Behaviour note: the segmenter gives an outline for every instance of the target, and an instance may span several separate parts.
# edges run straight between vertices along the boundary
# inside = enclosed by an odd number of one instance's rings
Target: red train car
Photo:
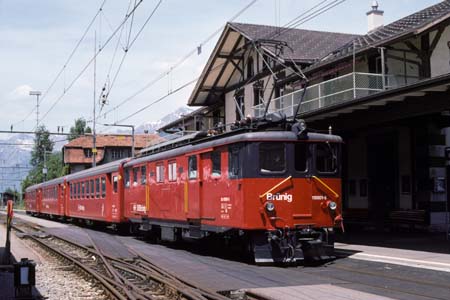
[[[26,192],[27,212],[57,215],[73,219],[82,219],[89,223],[97,222],[129,226],[135,232],[138,228],[163,240],[196,239],[215,236],[244,241],[257,263],[272,262],[293,262],[309,258],[322,259],[331,256],[333,248],[334,227],[342,224],[341,209],[340,151],[341,137],[329,134],[306,133],[300,125],[284,122],[272,123],[268,122],[262,132],[260,126],[248,126],[232,132],[213,136],[193,135],[145,149],[142,153],[143,157],[117,161],[28,188]]]

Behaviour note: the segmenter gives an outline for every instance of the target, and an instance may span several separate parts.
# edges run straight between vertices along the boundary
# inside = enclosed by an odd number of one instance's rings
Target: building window
[[[242,91],[235,95],[235,97],[236,103],[235,101],[236,109],[236,120],[241,120],[241,112],[243,117],[245,117],[245,102],[243,90],[240,90]]]
[[[156,181],[159,182],[164,182],[164,168],[163,164],[160,164],[156,166]]]
[[[140,181],[141,185],[145,185],[146,183],[146,166],[141,166],[141,172],[140,177],[141,175],[141,179]]]
[[[275,172],[277,173],[284,172],[286,167],[285,156],[285,143],[261,143],[259,146],[259,159],[260,169],[261,173],[271,173]]]
[[[254,76],[254,68],[253,63],[254,65],[253,58],[251,57],[249,57],[247,61],[247,79],[249,79]]]
[[[350,179],[348,182],[348,188],[349,196],[356,196],[356,183],[354,179]]]
[[[80,198],[81,186],[79,181],[77,184],[77,198]]]
[[[93,153],[91,148],[84,148],[83,151],[84,149],[84,154],[86,158],[92,158],[93,154]]]
[[[254,106],[258,105],[263,103],[264,97],[264,92],[263,88],[258,86],[254,86],[253,88],[254,98]]]
[[[113,148],[115,149],[111,149],[111,157],[113,160],[122,159],[120,158],[130,157],[131,155],[131,149],[127,149]]]
[[[189,179],[193,179],[197,178],[197,158],[194,154],[193,156],[190,156],[188,160],[188,169]]]
[[[221,174],[221,152],[219,151],[215,151],[211,153],[212,171],[212,176],[220,176]]]
[[[168,163],[168,177],[169,181],[176,181],[177,179],[177,166],[176,161],[172,161]]]

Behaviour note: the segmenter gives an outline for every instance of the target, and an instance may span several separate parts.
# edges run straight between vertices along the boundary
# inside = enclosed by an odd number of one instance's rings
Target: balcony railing
[[[304,113],[343,103],[377,93],[386,89],[390,89],[413,83],[419,80],[419,77],[398,75],[385,75],[373,73],[356,73],[351,73],[314,85],[308,87],[303,101],[300,108],[299,113]],[[268,113],[275,112],[282,112],[288,117],[292,117],[301,98],[303,90],[300,90],[284,95],[271,101]],[[265,104],[260,104],[253,107],[255,117],[260,117],[264,115],[265,108]],[[385,82],[383,85],[383,77]]]

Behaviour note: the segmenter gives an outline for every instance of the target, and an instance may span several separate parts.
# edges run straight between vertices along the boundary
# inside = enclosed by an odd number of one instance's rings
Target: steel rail
[[[226,297],[211,291],[202,290],[192,284],[180,279],[157,267],[146,259],[141,257],[133,251],[129,249],[138,259],[152,267],[153,274],[148,274],[148,268],[144,268],[136,264],[130,263],[120,259],[106,255],[102,255],[109,264],[115,265],[120,264],[127,267],[128,269],[141,274],[146,278],[158,283],[164,285],[167,290],[175,291],[187,299],[196,300],[230,300]],[[139,296],[152,299],[151,296],[125,278],[122,277],[126,282],[117,281],[93,270],[96,274],[104,282],[111,286],[113,285],[117,287],[124,288],[123,285],[129,285]],[[47,237],[51,237],[55,239],[60,240],[68,244],[81,250],[97,256],[101,259],[101,257],[98,250],[93,250],[85,246],[76,243],[65,238],[49,234]],[[40,244],[46,245],[46,247],[52,250],[54,250],[37,238],[31,235],[27,235],[35,240],[39,240]],[[91,240],[92,245],[98,249],[92,239]],[[16,227],[16,230],[24,231]]]

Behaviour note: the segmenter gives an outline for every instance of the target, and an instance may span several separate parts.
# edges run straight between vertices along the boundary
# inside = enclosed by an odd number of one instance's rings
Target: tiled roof
[[[111,135],[96,135],[96,147],[101,148],[109,146],[114,147],[131,147],[132,139],[129,135],[125,136]],[[63,146],[66,148],[92,148],[93,144],[93,140],[92,136],[84,136],[75,139]],[[152,134],[148,134],[144,135],[135,135],[135,148],[143,148],[147,146],[151,142],[155,139],[159,139],[159,136]]]
[[[293,50],[286,49],[281,56],[284,59],[289,59],[291,58],[297,61],[313,62],[323,57],[332,51],[343,46],[359,35],[353,34],[349,34],[330,32],[315,31],[311,30],[295,29],[262,25],[235,23],[228,23],[232,28],[241,33],[249,39],[255,41],[262,39],[270,39],[285,42]]]
[[[375,46],[382,45],[401,37],[410,34],[416,34],[420,31],[438,23],[450,17],[450,0],[446,0],[417,12],[387,25],[374,30],[365,35],[357,37],[342,47],[338,48],[325,58],[324,61],[331,61],[343,56],[352,55],[353,51],[353,44],[355,44],[355,50],[360,51]]]

